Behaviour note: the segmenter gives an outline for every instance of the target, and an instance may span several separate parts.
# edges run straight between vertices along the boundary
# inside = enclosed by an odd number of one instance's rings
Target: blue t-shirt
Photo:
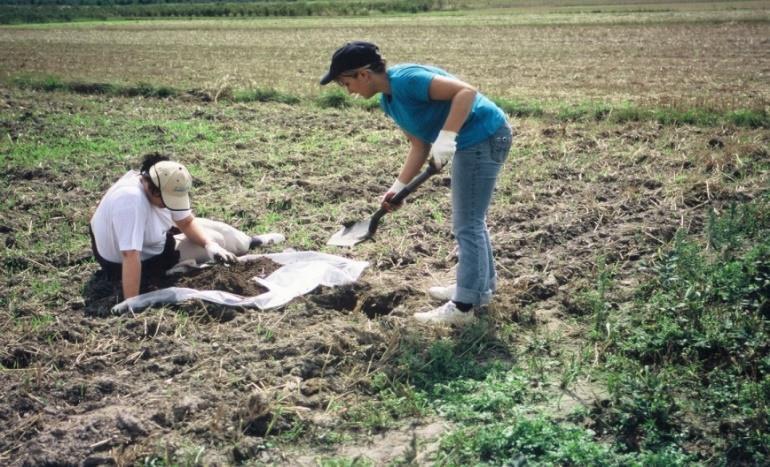
[[[435,75],[455,78],[445,71],[431,66],[408,64],[398,64],[387,70],[391,91],[391,95],[381,94],[380,104],[384,112],[392,118],[402,129],[429,144],[433,143],[444,125],[450,109],[451,101],[439,101],[431,100],[429,94],[430,83]],[[477,93],[469,115],[458,133],[457,148],[462,150],[486,140],[507,121],[502,110],[480,93]]]

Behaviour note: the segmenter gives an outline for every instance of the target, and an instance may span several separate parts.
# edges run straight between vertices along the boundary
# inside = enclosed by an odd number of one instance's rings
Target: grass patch
[[[108,83],[73,81],[64,81],[54,76],[45,76],[41,77],[24,75],[13,78],[11,82],[20,88],[51,92],[56,91],[70,92],[87,95],[108,95],[130,97],[138,97],[167,98],[179,95],[180,91],[168,86],[157,86],[146,83],[140,83],[133,85],[123,85]]]
[[[298,97],[272,89],[252,89],[250,90],[241,90],[233,93],[233,101],[238,102],[278,102],[288,104],[297,104],[302,100]]]
[[[600,430],[615,435],[622,449],[636,451],[678,450],[690,445],[707,445],[712,456],[711,461],[718,464],[762,464],[768,460],[770,441],[768,418],[770,403],[770,242],[770,205],[766,199],[732,208],[721,215],[710,215],[706,242],[699,242],[679,233],[670,249],[661,253],[652,268],[656,275],[640,289],[634,308],[626,313],[630,318],[609,339],[611,346],[606,365],[611,402]]]
[[[508,114],[514,117],[540,117],[544,115],[545,111],[540,103],[531,102],[517,101],[498,98],[492,98],[491,100],[499,107]]]
[[[674,107],[656,108],[641,107],[630,103],[613,104],[600,102],[593,102],[546,104],[541,102],[512,100],[490,97],[492,101],[511,117],[522,118],[532,117],[567,122],[607,121],[617,123],[655,121],[663,125],[679,125],[683,124],[710,127],[728,124],[740,127],[757,128],[770,128],[770,116],[765,109],[739,109],[723,111],[708,109],[679,109]],[[332,87],[314,98],[305,98],[270,88],[243,89],[224,92],[201,92],[197,90],[185,91],[167,86],[156,86],[146,83],[131,85],[98,82],[64,81],[54,76],[35,76],[23,75],[12,78],[9,82],[20,88],[51,92],[58,91],[89,95],[110,95],[127,97],[170,98],[181,96],[197,96],[203,100],[211,100],[214,94],[218,102],[278,102],[290,105],[298,105],[310,101],[322,108],[360,108],[366,110],[379,110],[379,95],[368,99],[355,98],[340,88]]]
[[[542,465],[690,465],[701,462],[723,464],[764,464],[769,457],[770,355],[770,205],[766,198],[756,202],[733,206],[722,213],[709,216],[704,242],[680,233],[651,266],[652,277],[639,288],[631,310],[625,309],[621,318],[610,304],[614,271],[600,260],[596,290],[582,294],[589,339],[608,348],[600,365],[588,370],[605,383],[610,397],[604,404],[580,407],[565,416],[552,414],[542,406],[553,399],[555,387],[565,388],[558,375],[538,370],[546,362],[511,365],[511,359],[479,360],[502,347],[480,326],[469,329],[452,339],[438,339],[426,347],[417,336],[403,336],[395,374],[375,385],[381,402],[366,409],[391,423],[398,418],[434,412],[456,424],[454,431],[442,438],[436,460],[441,465],[499,464],[509,462]],[[528,359],[545,357],[549,352],[528,347]],[[420,411],[399,411],[394,407],[414,407],[419,400]],[[579,358],[594,358],[588,353]]]

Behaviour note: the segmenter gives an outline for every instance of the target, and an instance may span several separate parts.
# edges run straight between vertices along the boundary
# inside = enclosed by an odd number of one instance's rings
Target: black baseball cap
[[[338,77],[342,73],[369,65],[382,62],[382,58],[378,47],[372,43],[361,41],[353,41],[345,44],[334,52],[329,70],[320,80],[320,85],[325,85]]]

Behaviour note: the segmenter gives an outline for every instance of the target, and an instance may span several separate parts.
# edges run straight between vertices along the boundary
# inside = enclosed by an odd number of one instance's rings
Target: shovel
[[[370,219],[354,222],[348,222],[328,240],[327,245],[344,246],[353,246],[359,243],[372,238],[376,232],[380,220],[387,212],[384,208],[380,208]],[[389,204],[399,204],[405,197],[411,193],[430,177],[438,172],[430,162],[426,169],[416,177],[398,193],[391,198]]]

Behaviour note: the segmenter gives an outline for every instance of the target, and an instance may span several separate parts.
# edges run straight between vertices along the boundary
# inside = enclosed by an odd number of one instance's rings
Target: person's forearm
[[[210,240],[202,230],[193,217],[190,217],[176,223],[179,228],[186,238],[203,248]]]
[[[449,113],[442,129],[458,133],[467,119],[475,99],[476,93],[473,89],[466,88],[457,92],[452,99]]]
[[[123,252],[122,273],[122,287],[124,300],[135,296],[139,294],[141,278],[141,262],[139,252],[134,250],[134,251]]]
[[[402,183],[407,184],[418,174],[427,157],[428,151],[428,146],[418,141],[412,141],[409,153],[399,174],[398,178]]]

